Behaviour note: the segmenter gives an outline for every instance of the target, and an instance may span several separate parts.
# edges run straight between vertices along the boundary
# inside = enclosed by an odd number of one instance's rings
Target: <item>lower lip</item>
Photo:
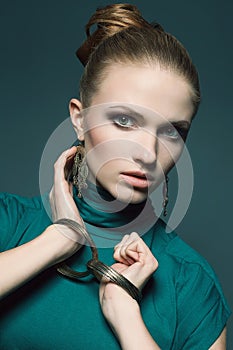
[[[145,178],[141,178],[129,175],[124,174],[120,174],[120,178],[122,179],[129,184],[134,187],[141,188],[148,188],[150,185],[150,181],[149,181]]]

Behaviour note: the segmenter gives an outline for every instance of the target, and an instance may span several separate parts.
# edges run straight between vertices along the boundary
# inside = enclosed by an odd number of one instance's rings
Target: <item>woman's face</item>
[[[116,64],[110,67],[106,76],[102,82],[97,93],[93,96],[90,108],[82,110],[80,104],[77,100],[72,100],[70,105],[72,120],[80,140],[84,140],[89,170],[89,180],[103,187],[116,198],[124,202],[138,203],[146,199],[147,195],[155,189],[163,180],[165,175],[173,166],[181,154],[185,139],[190,126],[193,109],[191,98],[191,90],[189,85],[175,73],[155,67],[135,66],[124,66]],[[75,114],[78,108],[82,111],[79,115]]]

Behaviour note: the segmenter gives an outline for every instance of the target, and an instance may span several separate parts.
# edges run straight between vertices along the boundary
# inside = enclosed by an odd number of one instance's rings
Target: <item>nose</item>
[[[138,163],[142,164],[147,167],[155,164],[157,157],[157,140],[156,136],[148,132],[142,131],[137,137],[135,140],[136,145],[135,146],[133,153],[133,160]]]

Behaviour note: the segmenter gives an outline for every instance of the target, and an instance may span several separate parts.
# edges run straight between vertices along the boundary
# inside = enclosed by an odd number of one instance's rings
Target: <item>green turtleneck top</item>
[[[110,265],[114,262],[112,255],[114,246],[125,232],[142,231],[142,237],[159,262],[159,267],[153,275],[144,289],[141,304],[141,311],[146,326],[161,349],[203,350],[208,349],[218,337],[226,324],[230,312],[215,274],[207,262],[174,233],[167,234],[165,223],[154,215],[150,206],[145,209],[145,203],[117,209],[117,205],[108,194],[100,193],[103,202],[96,199],[100,195],[90,186],[86,199],[81,199],[74,193],[75,200],[89,232],[97,244],[100,260]],[[72,281],[63,277],[57,273],[55,268],[50,268],[1,301],[0,306],[0,350],[52,350],[78,350],[101,349],[116,350],[121,348],[102,314],[98,298],[98,282],[92,275],[77,281]],[[4,193],[0,194],[0,249],[4,251],[20,245],[39,235],[50,223],[48,196],[29,198]],[[84,246],[76,255],[69,259],[69,265],[80,271],[85,269],[85,264],[91,257],[90,247]]]

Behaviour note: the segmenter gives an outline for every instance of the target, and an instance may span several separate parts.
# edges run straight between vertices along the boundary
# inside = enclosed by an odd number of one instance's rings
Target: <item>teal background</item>
[[[76,60],[75,51],[85,38],[84,25],[97,6],[109,4],[109,1],[91,1],[87,2],[70,0],[64,1],[23,1],[0,1],[0,116],[1,120],[0,135],[0,157],[1,161],[0,190],[29,196],[39,194],[38,178],[40,158],[47,140],[53,131],[68,115],[68,107],[69,99],[78,95],[78,82],[82,72],[82,65]],[[127,2],[137,5],[147,20],[160,22],[167,31],[172,33],[185,45],[198,69],[200,76],[203,101],[192,127],[187,143],[193,162],[195,180],[194,191],[191,204],[185,217],[177,229],[178,233],[207,259],[214,268],[221,282],[225,294],[233,310],[232,251],[233,244],[232,213],[232,173],[233,169],[232,158],[233,145],[232,140],[233,121],[232,110],[232,80],[233,76],[232,23],[233,4],[230,0],[221,2],[204,0],[188,1],[142,1],[136,0]],[[229,349],[233,349],[233,322],[231,317],[228,327]],[[173,179],[171,179],[171,203],[176,192]]]

